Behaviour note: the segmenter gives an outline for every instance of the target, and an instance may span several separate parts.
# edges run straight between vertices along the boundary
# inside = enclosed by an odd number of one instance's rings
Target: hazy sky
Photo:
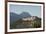
[[[10,4],[10,12],[13,12],[17,14],[21,14],[23,12],[28,12],[30,15],[35,16],[41,17],[40,13],[41,15],[41,6],[37,6],[25,5],[16,5]]]

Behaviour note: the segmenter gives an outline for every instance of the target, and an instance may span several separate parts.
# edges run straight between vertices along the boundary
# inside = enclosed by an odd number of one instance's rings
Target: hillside
[[[39,18],[35,16],[36,18],[33,20],[29,20],[31,21],[27,20],[25,21],[21,19],[18,20],[13,23],[11,29],[16,29],[27,28],[37,28],[41,27],[41,18]],[[26,18],[27,18],[27,17],[26,16]],[[34,18],[34,17],[33,16],[33,18]]]

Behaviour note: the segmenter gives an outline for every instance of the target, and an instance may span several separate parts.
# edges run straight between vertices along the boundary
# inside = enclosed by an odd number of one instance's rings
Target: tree
[[[37,18],[33,21],[32,26],[33,24],[33,28],[37,28],[41,27],[41,18]]]

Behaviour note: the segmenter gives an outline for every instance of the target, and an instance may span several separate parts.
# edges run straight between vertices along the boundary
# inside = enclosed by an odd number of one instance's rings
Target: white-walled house
[[[26,21],[29,20],[30,21],[36,19],[36,17],[35,16],[31,16],[31,17],[22,18],[22,20]]]

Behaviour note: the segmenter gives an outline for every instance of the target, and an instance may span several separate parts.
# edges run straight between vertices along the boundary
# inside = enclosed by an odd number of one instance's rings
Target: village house
[[[23,22],[23,24],[28,24],[27,27],[28,27],[32,26],[32,22],[35,18],[36,20],[36,16],[30,16],[32,17],[28,17],[22,18]]]
[[[26,20],[30,21],[36,19],[36,17],[34,16],[30,16],[32,17],[27,17],[21,19],[24,21],[28,21]]]

